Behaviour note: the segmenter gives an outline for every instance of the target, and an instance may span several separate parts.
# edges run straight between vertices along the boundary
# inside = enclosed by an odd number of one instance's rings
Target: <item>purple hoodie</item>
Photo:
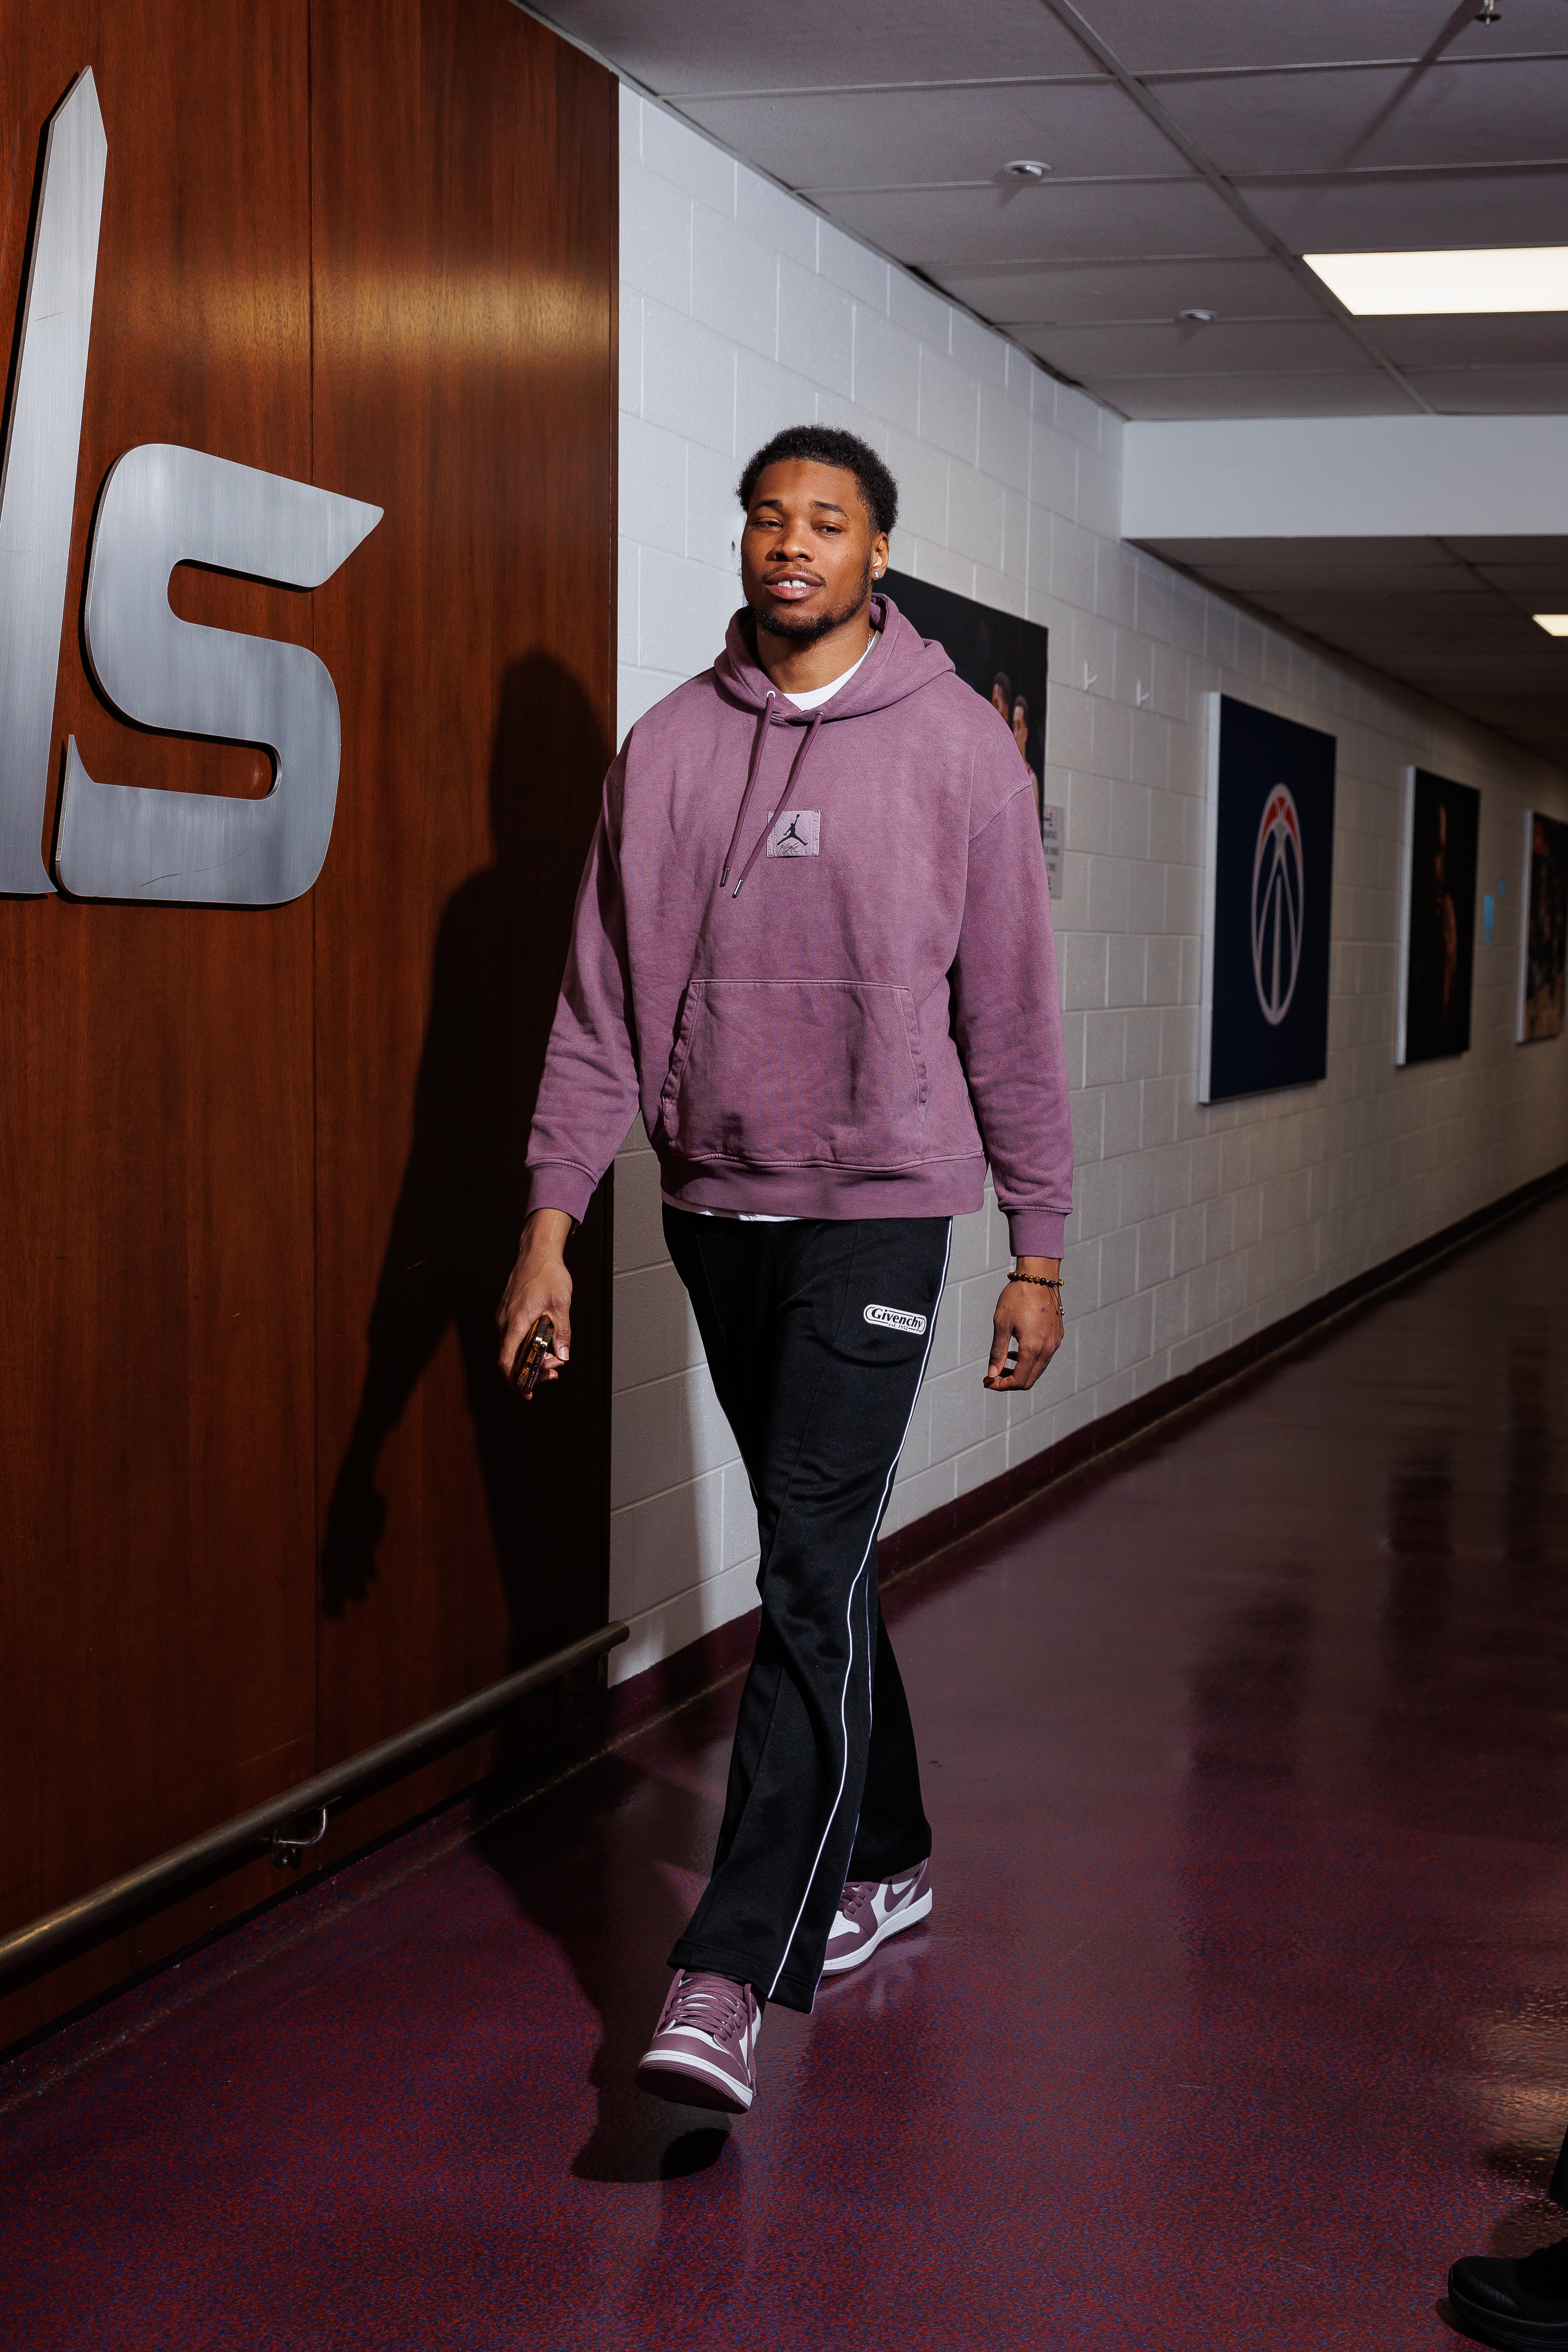
[[[1047,875],[1030,778],[1007,725],[883,597],[874,598],[872,649],[848,684],[816,712],[798,711],[761,671],[738,614],[714,668],[679,688],[636,724],[611,769],[576,904],[574,929],[529,1140],[530,1204],[581,1216],[640,1105],[668,1198],[689,1208],[834,1219],[953,1214],[980,1207],[988,1156],[1016,1254],[1058,1256],[1072,1192],[1069,1111]]]

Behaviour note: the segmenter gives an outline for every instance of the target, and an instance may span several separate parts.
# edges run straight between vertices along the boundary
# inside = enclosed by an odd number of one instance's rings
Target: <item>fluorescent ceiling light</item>
[[[1304,258],[1353,315],[1568,311],[1568,247],[1551,247],[1304,255]]]
[[[1537,624],[1552,635],[1561,637],[1568,637],[1568,614],[1538,614],[1531,616]]]

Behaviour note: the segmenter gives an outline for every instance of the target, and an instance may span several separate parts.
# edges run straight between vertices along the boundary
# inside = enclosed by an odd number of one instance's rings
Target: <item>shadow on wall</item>
[[[511,664],[503,677],[489,778],[493,859],[456,890],[439,925],[414,1108],[413,1138],[371,1314],[363,1390],[328,1507],[321,1561],[321,1607],[329,1618],[364,1600],[375,1578],[388,1510],[375,1480],[382,1453],[449,1328],[457,1334],[509,1626],[508,1667],[519,1666],[600,1622],[599,1546],[587,1540],[598,1512],[605,1430],[597,1343],[574,1349],[574,1393],[553,1412],[520,1403],[497,1374],[495,1309],[514,1257],[525,1204],[524,1150],[570,931],[574,885],[592,835],[608,751],[595,711],[578,682],[553,659],[535,652]],[[576,1317],[587,1341],[602,1318],[603,1202],[596,1202],[573,1248]],[[542,1557],[584,1561],[586,1576],[540,1578]]]
[[[407,1159],[371,1312],[364,1383],[328,1507],[321,1560],[322,1612],[338,1619],[401,1573],[402,1528],[391,1526],[377,1472],[393,1434],[448,1332],[456,1333],[508,1620],[508,1664],[519,1666],[604,1621],[584,1481],[598,1481],[607,1433],[593,1319],[605,1314],[602,1203],[596,1202],[573,1248],[575,1340],[571,1380],[525,1408],[498,1377],[494,1316],[524,1212],[526,1138],[566,951],[575,884],[595,821],[608,751],[586,696],[561,666],[537,654],[512,665],[503,681],[489,773],[493,859],[456,890],[439,923]],[[556,1941],[603,2024],[590,2078],[597,2095],[597,2119],[573,2168],[580,2178],[609,2181],[669,2181],[710,2167],[725,2146],[726,2125],[636,2091],[635,2068],[669,1983],[667,1958],[708,1868],[723,1795],[710,1704],[684,1718],[686,1772],[660,1780],[609,1756],[564,1803],[548,1794],[478,1829],[474,1842],[521,1914]],[[531,1733],[560,1723],[555,1696],[548,1692],[504,1719],[500,1769],[526,1765]],[[688,1489],[660,1523],[661,1550],[675,1563],[698,1558],[699,1528]],[[718,1705],[720,1756],[727,1744],[733,1694]],[[584,1785],[597,1798],[585,1835],[579,1812]],[[560,1572],[592,1551],[592,1579]],[[444,1467],[427,1441],[425,1459],[435,1479]],[[708,2284],[720,2296],[723,2264]]]
[[[489,777],[493,859],[456,890],[440,921],[414,1106],[413,1137],[374,1296],[363,1388],[328,1507],[321,1565],[323,1612],[337,1618],[402,1572],[404,1530],[389,1522],[377,1473],[389,1441],[448,1332],[456,1333],[508,1621],[508,1665],[517,1667],[604,1622],[599,1549],[588,1537],[608,1492],[601,1475],[608,1433],[598,1330],[605,1324],[603,1202],[596,1202],[573,1247],[575,1341],[570,1379],[525,1407],[498,1376],[495,1314],[524,1213],[526,1139],[568,942],[574,894],[609,754],[591,706],[574,677],[537,654],[513,664],[503,681]],[[722,2150],[726,2132],[712,2119],[652,2100],[635,2089],[635,2066],[668,1986],[667,1952],[687,1921],[693,1885],[706,1870],[722,1794],[701,1789],[704,1734],[691,1722],[689,1784],[655,1780],[613,1756],[598,1761],[588,1782],[503,1811],[476,1831],[474,1843],[521,1913],[558,1943],[604,2028],[591,2072],[598,2118],[573,2168],[581,2178],[651,2182],[707,2168]],[[548,1691],[506,1717],[499,1733],[501,1776],[561,1724],[556,1696]],[[461,1578],[460,1529],[442,1523],[426,1540]],[[438,1425],[423,1456],[432,1484],[445,1474]],[[584,1785],[594,1794],[586,1832],[579,1814]]]

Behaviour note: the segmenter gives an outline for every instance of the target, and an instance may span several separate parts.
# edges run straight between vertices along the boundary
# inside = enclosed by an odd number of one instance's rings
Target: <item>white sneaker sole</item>
[[[638,2089],[669,2102],[738,2114],[747,2113],[753,2100],[754,2091],[737,2084],[727,2074],[695,2053],[681,2057],[647,2054],[639,2065],[636,2079]]]
[[[926,1918],[931,1911],[931,1890],[928,1887],[924,1894],[908,1906],[890,1915],[880,1924],[874,1936],[857,1949],[840,1958],[826,1960],[823,1975],[847,1972],[868,1961],[888,1938]]]

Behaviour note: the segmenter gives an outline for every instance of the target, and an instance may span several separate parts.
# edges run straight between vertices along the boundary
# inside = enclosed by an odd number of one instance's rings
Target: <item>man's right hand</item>
[[[537,1318],[548,1314],[552,1323],[552,1346],[544,1360],[542,1379],[553,1381],[569,1358],[571,1335],[570,1312],[573,1286],[563,1253],[574,1222],[565,1212],[543,1209],[533,1212],[525,1222],[519,1255],[497,1313],[497,1323],[502,1336],[499,1360],[500,1371],[510,1381],[518,1356]]]

